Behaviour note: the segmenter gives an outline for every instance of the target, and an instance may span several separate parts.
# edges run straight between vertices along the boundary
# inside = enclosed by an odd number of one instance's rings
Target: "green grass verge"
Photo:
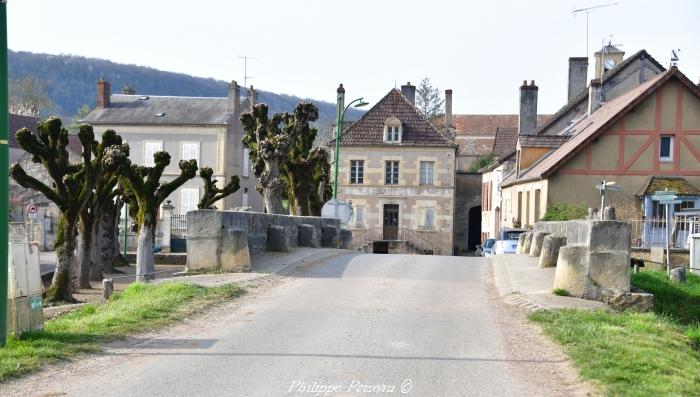
[[[10,337],[5,348],[0,348],[0,381],[34,370],[46,363],[70,357],[80,353],[99,351],[99,343],[131,334],[155,329],[170,324],[188,315],[201,311],[202,308],[223,300],[237,297],[245,293],[244,289],[234,284],[210,288],[179,282],[159,284],[148,284],[136,283],[116,294],[104,305],[87,305],[76,311],[45,322],[44,331],[23,334],[21,338]]]
[[[700,353],[694,349],[682,332],[682,328],[674,320],[652,313],[610,313],[602,311],[558,310],[536,312],[529,318],[539,324],[549,336],[562,345],[580,371],[582,377],[595,381],[602,386],[607,395],[622,396],[700,396]]]
[[[556,288],[552,290],[552,292],[553,294],[559,296],[569,296],[570,294],[566,289],[560,288]]]
[[[563,346],[585,378],[595,381],[602,386],[608,395],[623,396],[700,396],[700,303],[700,278],[689,273],[687,283],[677,284],[671,282],[665,272],[647,271],[632,275],[632,285],[654,294],[655,313],[639,313],[629,312],[613,313],[601,311],[560,310],[538,312],[530,316],[531,320],[539,324],[548,335]]]

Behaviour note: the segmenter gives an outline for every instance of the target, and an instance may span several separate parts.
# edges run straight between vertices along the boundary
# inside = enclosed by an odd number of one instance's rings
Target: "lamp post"
[[[346,106],[344,106],[344,95],[345,91],[341,83],[337,91],[337,113],[336,132],[335,143],[334,166],[333,200],[335,208],[335,217],[338,218],[337,194],[338,190],[339,155],[340,147],[340,141],[342,134],[343,122],[346,111],[354,104],[356,108],[368,105],[362,98],[358,98],[352,101]]]
[[[0,0],[0,166],[3,170],[0,174],[0,192],[8,192],[9,186],[9,176],[7,171],[9,167],[9,151],[8,140],[9,118],[8,95],[8,72],[7,25],[6,0]],[[0,197],[0,347],[5,346],[7,335],[8,276],[9,258],[8,248],[9,238],[9,227],[8,223],[9,213],[9,197],[7,193],[3,193]]]

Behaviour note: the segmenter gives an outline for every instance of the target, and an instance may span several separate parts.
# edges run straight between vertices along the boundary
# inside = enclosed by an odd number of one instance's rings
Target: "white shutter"
[[[199,189],[195,188],[182,188],[180,194],[180,213],[185,214],[190,211],[196,210],[199,196]]]
[[[364,207],[359,206],[354,209],[355,221],[355,225],[360,225],[364,224]]]
[[[151,167],[155,166],[154,158],[154,154],[162,150],[163,141],[144,141],[144,166]]]
[[[183,142],[182,147],[181,160],[189,160],[194,159],[199,163],[199,157],[200,147],[199,142]]]
[[[434,209],[432,208],[427,208],[425,209],[424,228],[427,229],[431,229],[433,228],[434,218]]]

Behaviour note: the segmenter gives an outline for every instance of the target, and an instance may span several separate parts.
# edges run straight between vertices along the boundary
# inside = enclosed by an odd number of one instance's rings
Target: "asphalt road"
[[[550,395],[555,391],[543,389],[541,375],[529,375],[534,367],[561,364],[562,358],[552,359],[545,350],[518,354],[524,348],[511,346],[506,337],[508,325],[499,316],[501,302],[493,295],[487,262],[482,258],[359,254],[351,253],[335,257],[322,264],[306,265],[285,281],[243,302],[173,329],[109,348],[107,353],[27,381],[35,392],[54,395],[135,396],[282,396],[286,395],[313,396],[403,395],[416,396],[495,396]],[[548,367],[544,376],[551,377]]]

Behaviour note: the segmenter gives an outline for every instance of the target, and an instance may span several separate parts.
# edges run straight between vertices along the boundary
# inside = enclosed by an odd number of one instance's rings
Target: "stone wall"
[[[542,232],[547,232],[553,235],[567,237],[567,245],[576,244],[588,244],[591,235],[590,231],[591,223],[585,220],[573,220],[571,221],[557,221],[539,222],[534,225],[533,233]]]

